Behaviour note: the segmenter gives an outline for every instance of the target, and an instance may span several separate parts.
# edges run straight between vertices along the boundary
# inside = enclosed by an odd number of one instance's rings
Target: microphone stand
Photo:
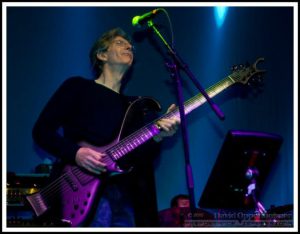
[[[183,142],[185,157],[185,165],[187,180],[190,204],[192,214],[194,214],[195,210],[194,185],[192,172],[192,168],[190,164],[188,137],[187,131],[185,114],[184,109],[184,102],[182,92],[181,76],[180,75],[179,69],[182,69],[188,76],[206,99],[209,104],[214,111],[220,119],[224,120],[224,115],[218,106],[213,102],[197,80],[186,64],[180,59],[178,55],[174,50],[167,42],[155,26],[151,18],[148,22],[148,26],[154,30],[154,31],[163,42],[167,48],[173,60],[173,63],[167,63],[166,65],[170,70],[171,74],[169,75],[173,78],[175,78],[176,84],[178,103],[180,115],[182,135],[183,137]]]

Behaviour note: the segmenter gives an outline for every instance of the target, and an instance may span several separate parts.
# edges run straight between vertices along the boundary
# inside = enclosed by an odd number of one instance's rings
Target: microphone
[[[155,9],[149,12],[144,14],[141,16],[136,16],[132,18],[132,25],[135,26],[140,26],[146,22],[148,20],[154,17],[155,17],[155,15],[160,11],[159,7],[158,9]]]

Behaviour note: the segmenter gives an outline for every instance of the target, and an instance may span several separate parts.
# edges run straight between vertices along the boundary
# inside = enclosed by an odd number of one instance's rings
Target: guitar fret
[[[121,157],[122,155],[122,154],[119,148],[117,150],[117,159]]]
[[[152,137],[151,133],[152,135],[151,131],[146,128],[147,132],[145,134],[147,138],[147,140]]]
[[[110,150],[112,151],[108,151],[108,153],[115,161],[118,157],[118,152],[115,150]]]
[[[128,150],[130,151],[134,149],[131,143],[129,142],[128,141],[127,145],[126,145]]]
[[[142,134],[141,133],[140,138],[143,142],[145,141],[144,136],[144,134]]]
[[[109,154],[113,155],[114,159],[116,160],[122,157],[123,156],[121,151],[120,148],[121,147],[116,147],[116,149],[115,149]]]
[[[125,147],[124,146],[120,148],[120,150],[122,154],[122,156],[126,154],[127,152]]]
[[[141,144],[139,140],[137,139],[139,138],[134,138],[133,143],[135,147],[139,146]]]

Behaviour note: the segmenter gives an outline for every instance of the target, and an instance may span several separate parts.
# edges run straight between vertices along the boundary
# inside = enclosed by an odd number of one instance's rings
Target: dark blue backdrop
[[[248,61],[252,64],[259,56],[266,57],[262,68],[267,70],[264,89],[258,95],[247,90],[232,87],[213,99],[227,116],[223,122],[219,120],[206,103],[187,117],[190,143],[190,153],[194,176],[196,202],[200,198],[228,130],[235,129],[270,132],[281,135],[284,141],[282,146],[263,189],[261,200],[268,209],[271,205],[283,205],[293,203],[293,132],[293,7],[230,7],[222,27],[218,28],[215,21],[213,7],[166,7],[173,25],[176,49],[205,88],[211,86],[231,73],[230,66]],[[146,12],[154,8],[140,7],[8,7],[7,12],[7,170],[18,173],[30,173],[48,156],[34,146],[31,135],[32,127],[45,103],[62,82],[69,76],[78,75],[91,77],[88,55],[90,47],[100,34],[108,29],[118,26],[131,34],[145,30],[133,28],[131,24],[132,17]],[[125,93],[132,95],[146,95],[155,97],[161,102],[164,112],[171,103],[176,102],[175,90],[165,67],[165,51],[161,44],[153,34],[154,41],[158,41],[157,46],[147,37],[140,37],[135,43],[137,49],[135,67]],[[163,150],[156,164],[156,175],[158,206],[160,210],[169,207],[170,199],[176,194],[187,193],[184,166],[184,157],[180,130],[177,135],[171,139],[166,139],[163,144]],[[184,75],[184,95],[186,99],[196,94],[197,90]],[[161,27],[162,32],[169,38],[168,22],[164,14],[159,14],[155,20]]]

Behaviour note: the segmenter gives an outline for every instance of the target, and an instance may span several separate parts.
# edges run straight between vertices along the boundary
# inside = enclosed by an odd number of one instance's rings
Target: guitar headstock
[[[230,76],[234,81],[240,83],[245,84],[249,84],[249,82],[261,81],[262,77],[262,75],[267,71],[265,70],[261,70],[257,68],[258,63],[264,60],[264,59],[265,58],[261,57],[257,59],[254,64],[250,65],[246,64],[246,65],[233,66],[233,72]]]

